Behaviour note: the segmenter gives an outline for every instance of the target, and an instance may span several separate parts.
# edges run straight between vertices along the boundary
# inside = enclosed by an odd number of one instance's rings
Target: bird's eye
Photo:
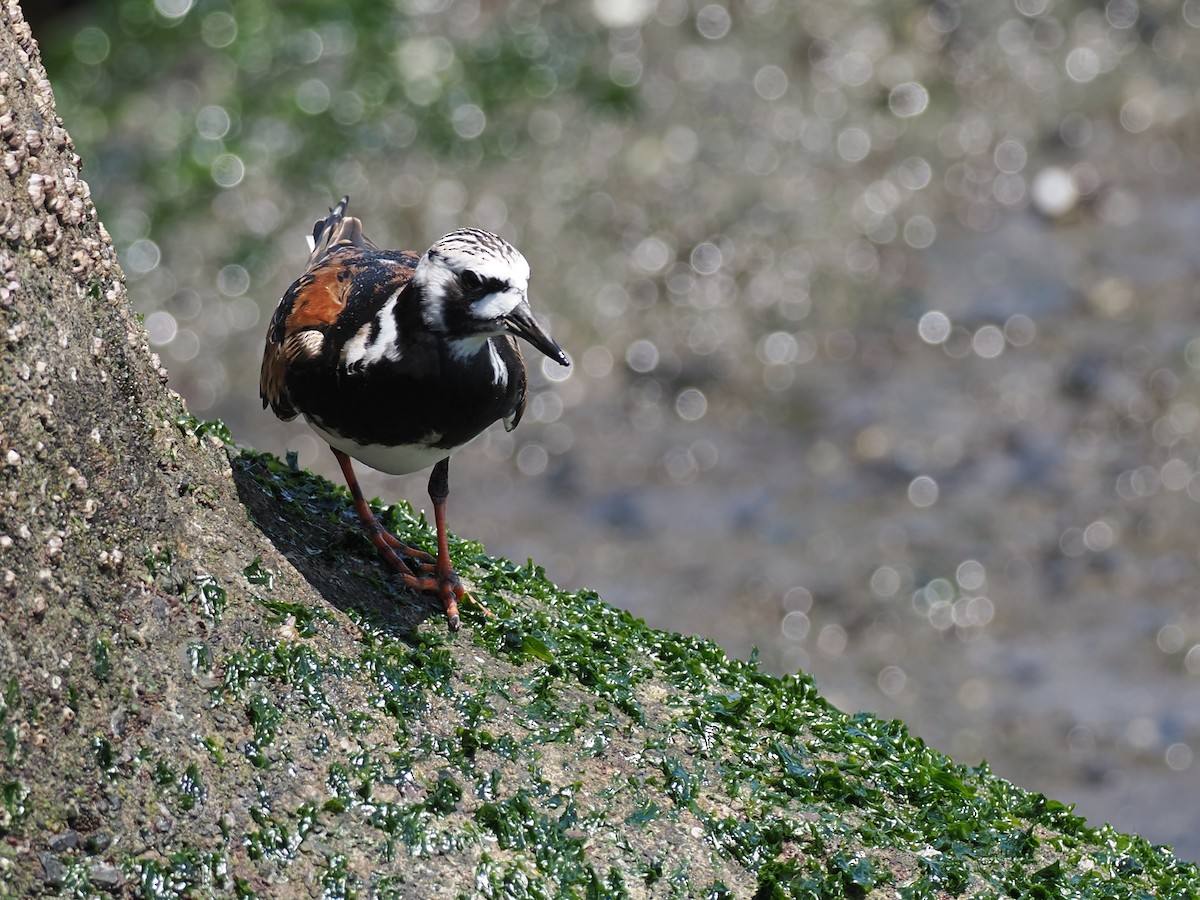
[[[460,278],[463,287],[469,291],[475,291],[482,287],[483,281],[479,274],[473,270],[467,269],[462,272]]]

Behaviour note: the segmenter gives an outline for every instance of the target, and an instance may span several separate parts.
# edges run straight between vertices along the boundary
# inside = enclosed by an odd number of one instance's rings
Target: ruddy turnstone
[[[526,403],[526,371],[516,335],[564,367],[569,359],[532,314],[526,293],[531,269],[522,254],[496,234],[474,229],[459,229],[441,238],[423,254],[378,248],[364,236],[360,219],[345,215],[349,197],[345,197],[314,227],[307,267],[281,298],[268,329],[260,379],[260,398],[284,421],[300,415],[330,446],[341,467],[365,531],[399,581],[411,588],[439,595],[451,630],[459,627],[458,601],[469,596],[452,568],[448,552],[446,518],[449,457],[500,418],[509,431],[519,423]],[[406,545],[384,529],[364,500],[350,458],[387,473],[404,474],[434,466],[428,484],[437,534],[437,557]]]

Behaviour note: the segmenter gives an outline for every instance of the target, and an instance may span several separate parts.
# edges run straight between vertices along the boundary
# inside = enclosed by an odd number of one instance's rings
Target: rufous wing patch
[[[394,361],[399,358],[392,308],[401,289],[410,281],[418,258],[414,254],[363,252],[363,246],[340,242],[312,260],[309,267],[281,298],[268,330],[260,377],[260,396],[280,418],[291,419],[304,409],[303,398],[290,398],[289,375],[297,366],[321,365],[336,357],[344,368],[385,359]],[[348,313],[355,318],[369,313],[371,317],[351,335],[345,335],[344,318]],[[356,220],[348,219],[341,223],[340,239],[361,239]],[[373,303],[384,304],[385,310],[372,309]]]
[[[335,323],[344,307],[352,285],[351,278],[339,278],[340,267],[324,265],[305,274],[295,286],[291,309],[287,318],[286,329],[289,333],[316,326],[327,326]]]

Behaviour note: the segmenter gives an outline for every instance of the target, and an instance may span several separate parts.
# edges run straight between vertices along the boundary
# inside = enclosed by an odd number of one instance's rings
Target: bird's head
[[[459,229],[441,238],[419,259],[412,282],[420,291],[423,318],[429,329],[446,337],[454,353],[472,355],[482,349],[486,339],[505,334],[519,336],[550,358],[564,366],[569,365],[566,355],[532,314],[527,295],[530,267],[522,254],[498,235],[475,229]]]

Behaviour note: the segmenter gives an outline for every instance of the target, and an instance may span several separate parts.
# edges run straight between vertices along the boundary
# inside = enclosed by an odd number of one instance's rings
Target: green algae
[[[425,624],[399,630],[384,609],[369,603],[336,609],[279,592],[279,577],[257,557],[244,563],[245,586],[224,585],[228,610],[241,596],[261,611],[266,632],[218,653],[208,643],[200,670],[214,672],[211,703],[245,724],[238,752],[211,736],[202,746],[223,769],[253,772],[259,801],[249,806],[250,828],[228,834],[225,851],[208,855],[185,849],[164,858],[126,860],[124,868],[147,897],[198,893],[246,894],[254,884],[234,860],[241,853],[278,879],[299,866],[308,846],[322,847],[317,881],[329,896],[420,896],[420,883],[404,873],[402,860],[453,861],[471,877],[476,897],[623,897],[636,886],[657,896],[861,897],[886,891],[900,897],[1092,897],[1193,896],[1200,888],[1198,870],[1136,837],[1089,827],[1065,805],[997,779],[985,766],[962,767],[910,735],[902,723],[844,714],[823,700],[807,675],[773,677],[702,639],[655,631],[589,592],[562,593],[536,565],[490,559],[474,542],[451,539],[451,557],[493,616],[464,607],[465,631],[451,636],[433,608]],[[346,492],[272,458],[245,452],[265,492],[349,533],[345,547],[313,546],[309,557],[359,572],[362,583],[384,585],[370,570],[374,549],[355,538]],[[204,774],[165,768],[161,788],[178,809],[207,803]],[[432,529],[404,503],[378,509],[390,529],[414,545],[431,545]],[[193,598],[198,582],[181,576],[169,554],[156,552],[146,569],[154,585]],[[325,796],[289,801],[278,787],[292,766],[316,767]],[[97,766],[115,772],[114,749],[97,739]],[[700,835],[683,856],[675,849],[681,833]],[[369,564],[337,562],[350,552]],[[212,622],[201,600],[196,613]]]
[[[245,881],[230,874],[227,859],[220,853],[188,849],[171,852],[163,859],[142,859],[128,865],[125,870],[144,898],[171,898],[183,896],[220,893],[226,896],[246,897],[253,896]]]
[[[111,641],[98,637],[93,643],[93,662],[92,671],[95,678],[101,682],[107,681],[111,672],[110,652],[112,648]]]
[[[18,780],[13,779],[0,783],[0,836],[19,825],[29,811],[26,802],[29,795],[29,789]]]

